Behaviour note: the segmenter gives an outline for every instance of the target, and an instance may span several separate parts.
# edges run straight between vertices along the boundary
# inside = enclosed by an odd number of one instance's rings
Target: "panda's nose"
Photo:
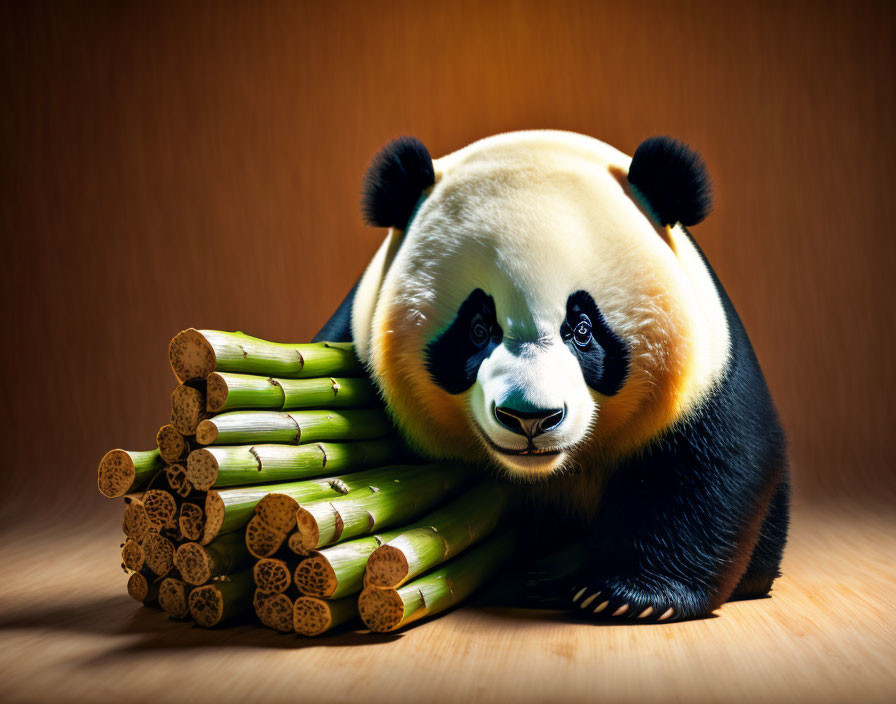
[[[508,405],[494,407],[494,415],[499,424],[512,432],[532,439],[546,432],[554,430],[562,423],[565,417],[565,407],[560,409],[541,409],[541,408],[521,410]]]

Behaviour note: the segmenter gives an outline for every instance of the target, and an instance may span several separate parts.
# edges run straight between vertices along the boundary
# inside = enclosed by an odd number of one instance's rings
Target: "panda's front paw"
[[[582,617],[592,620],[644,622],[662,622],[683,620],[707,615],[706,600],[699,594],[691,593],[677,585],[657,585],[648,587],[635,581],[629,582],[618,580],[586,579],[575,584],[569,591],[569,608]]]

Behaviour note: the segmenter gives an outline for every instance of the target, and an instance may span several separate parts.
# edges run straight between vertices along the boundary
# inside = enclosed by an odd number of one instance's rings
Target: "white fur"
[[[552,472],[570,460],[632,451],[692,409],[717,381],[727,365],[729,340],[723,309],[706,267],[681,228],[659,228],[632,199],[625,178],[631,158],[596,140],[569,132],[540,131],[511,133],[482,140],[434,162],[437,181],[406,232],[391,231],[364,276],[352,316],[356,347],[378,382],[393,413],[413,443],[433,456],[469,458],[486,448],[478,429],[500,448],[521,449],[525,442],[496,423],[490,408],[513,390],[535,404],[567,409],[568,416],[558,429],[537,438],[538,447],[566,450],[561,456],[512,456],[486,449],[486,453],[512,474],[530,477]],[[424,347],[451,323],[461,303],[477,287],[494,297],[504,342],[481,367],[471,391],[453,397],[435,386],[424,368]],[[558,335],[568,296],[581,288],[591,293],[613,331],[625,340],[631,353],[631,370],[622,392],[607,398],[587,388],[576,360]]]

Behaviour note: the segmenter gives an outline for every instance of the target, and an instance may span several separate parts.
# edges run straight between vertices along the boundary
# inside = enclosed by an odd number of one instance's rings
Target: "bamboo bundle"
[[[400,454],[400,446],[391,438],[376,440],[335,443],[324,442],[301,445],[268,444],[235,446],[211,446],[195,450],[190,453],[187,463],[186,478],[195,489],[206,490],[214,487],[233,486],[294,480],[319,475],[326,472],[386,465],[396,460]]]
[[[514,546],[513,536],[508,532],[488,539],[467,551],[437,570],[397,588],[387,589],[368,587],[363,590],[358,600],[358,610],[363,622],[372,632],[385,632],[395,630],[413,621],[439,613],[461,602],[490,577],[505,563]]]
[[[497,525],[505,500],[492,487],[480,486],[445,504],[472,482],[475,469],[447,464],[399,464],[406,452],[396,436],[372,385],[349,344],[275,344],[239,333],[188,329],[178,334],[169,346],[169,361],[179,383],[171,394],[171,420],[156,431],[157,449],[144,452],[112,450],[101,460],[96,479],[101,492],[108,497],[124,496],[122,566],[128,574],[128,593],[143,604],[155,603],[174,619],[191,618],[204,628],[221,624],[253,609],[263,625],[284,632],[317,635],[357,617],[359,595],[379,628],[387,630],[455,604],[480,583],[485,570],[475,559],[484,544],[473,547]],[[414,587],[432,596],[424,606],[412,605]],[[400,617],[394,618],[396,598],[402,605]]]
[[[335,343],[286,344],[269,342],[237,332],[191,329],[178,333],[169,345],[169,360],[176,377],[182,382],[194,379],[204,379],[216,371],[258,374],[287,378],[343,376],[362,376],[364,372],[351,344]]]
[[[263,411],[230,411],[202,421],[196,429],[196,441],[202,445],[222,445],[268,443],[295,444],[329,440],[364,440],[385,437],[390,431],[390,424],[384,413],[379,409],[333,410],[326,409],[283,412]]]
[[[377,396],[370,382],[365,378],[327,377],[321,378],[289,379],[222,372],[214,372],[207,376],[206,412],[217,413],[234,410],[270,410],[285,411],[306,408],[355,408],[379,405]]]
[[[372,533],[375,528],[387,527],[414,517],[470,482],[474,471],[470,466],[459,465],[430,465],[410,466],[399,473],[394,471],[380,480],[333,499],[301,504],[296,514],[300,548],[306,552],[347,539]]]
[[[216,582],[195,588],[189,594],[188,602],[190,614],[195,622],[202,627],[211,628],[236,618],[251,608],[254,584],[251,570],[246,570]]]

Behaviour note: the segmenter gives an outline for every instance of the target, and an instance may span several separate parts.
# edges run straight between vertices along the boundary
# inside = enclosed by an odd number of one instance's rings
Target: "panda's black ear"
[[[362,193],[362,213],[367,224],[382,227],[392,227],[405,230],[421,194],[434,183],[434,169],[432,159],[426,147],[418,140],[412,137],[401,137],[387,144],[374,158],[365,176]]]
[[[641,143],[633,156],[628,176],[629,182],[635,186],[664,225],[673,225],[677,223],[687,226],[699,223],[710,213],[712,202],[709,178],[703,161],[700,155],[681,142],[668,137],[652,137]]]

